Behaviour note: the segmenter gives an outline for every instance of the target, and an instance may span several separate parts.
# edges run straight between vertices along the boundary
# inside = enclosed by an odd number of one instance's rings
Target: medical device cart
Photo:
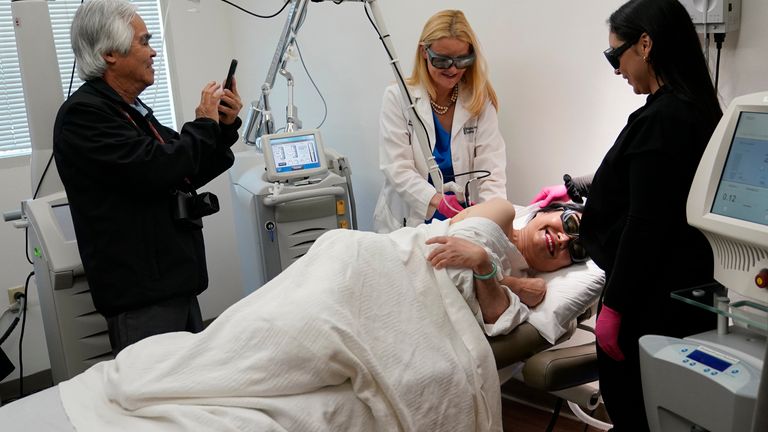
[[[274,182],[267,180],[267,164],[264,153],[254,150],[236,153],[235,164],[229,171],[232,187],[235,225],[238,241],[238,248],[245,294],[251,293],[263,285],[305,254],[316,240],[327,231],[340,228],[347,229],[356,229],[353,197],[349,169],[344,158],[339,155],[328,157],[328,169],[325,173],[307,178],[298,173],[296,179]]]
[[[768,430],[768,376],[765,369],[768,350],[768,198],[768,91],[741,96],[732,101],[715,130],[701,159],[689,193],[686,210],[688,223],[702,232],[709,242],[713,253],[715,283],[672,292],[673,298],[717,314],[717,329],[681,339],[652,335],[643,336],[639,341],[642,383],[650,431],[763,432]]]
[[[29,224],[29,249],[32,254],[35,276],[52,376],[55,385],[84,371],[96,363],[113,358],[106,321],[95,309],[79,254],[67,198],[63,191],[37,199],[24,201],[22,211]]]

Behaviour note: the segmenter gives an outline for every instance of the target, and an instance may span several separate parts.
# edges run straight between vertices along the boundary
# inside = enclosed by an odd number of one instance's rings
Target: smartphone
[[[237,66],[238,62],[236,59],[232,59],[229,68],[224,84],[224,88],[226,89],[230,89],[231,91],[232,83],[232,79],[235,73]]]
[[[226,78],[224,82],[224,89],[228,89],[231,90],[232,86],[232,80],[236,70],[238,62],[236,59],[232,59],[229,68]],[[230,107],[224,102],[220,102],[220,105],[227,107]]]

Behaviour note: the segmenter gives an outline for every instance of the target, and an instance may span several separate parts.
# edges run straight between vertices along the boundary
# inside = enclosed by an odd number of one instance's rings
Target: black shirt
[[[647,98],[646,104],[629,116],[628,122],[596,172],[590,188],[580,232],[586,247],[592,258],[606,273],[603,303],[622,314],[623,327],[640,334],[651,332],[681,336],[711,328],[715,314],[702,314],[694,307],[669,298],[672,291],[713,281],[713,260],[710,246],[701,232],[689,226],[686,217],[687,196],[700,159],[716,124],[693,104],[665,86]]]
[[[230,147],[238,138],[239,119],[232,125],[220,125],[211,119],[201,118],[184,124],[180,134],[160,124],[145,105],[148,112],[144,115],[128,104],[103,80],[97,79],[83,84],[59,109],[54,128],[54,154],[58,170],[68,197],[80,254],[96,308],[101,313],[108,316],[171,298],[198,294],[207,288],[208,281],[202,232],[179,224],[173,217],[175,199],[171,194],[174,190],[191,191],[204,185],[230,167],[235,159]]]

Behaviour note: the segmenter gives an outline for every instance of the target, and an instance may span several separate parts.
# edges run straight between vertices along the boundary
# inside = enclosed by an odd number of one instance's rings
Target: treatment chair
[[[612,426],[586,414],[581,407],[592,410],[600,404],[600,392],[593,383],[598,379],[596,354],[593,329],[587,326],[587,322],[596,312],[597,304],[605,282],[605,274],[591,259],[584,263],[572,265],[552,272],[539,273],[535,276],[545,280],[547,291],[542,303],[531,309],[528,319],[508,334],[488,338],[495,357],[501,385],[514,377],[530,388],[550,393],[558,398],[547,431],[552,431],[563,402],[567,400],[570,408],[580,420],[598,429],[607,430]],[[516,206],[515,229],[521,229],[539,209],[537,203],[526,207]]]
[[[597,359],[594,340],[557,348],[573,336],[577,328],[594,334],[594,329],[584,323],[596,312],[596,303],[573,321],[567,332],[557,340],[554,345],[547,341],[531,323],[525,322],[508,334],[487,338],[494,353],[501,385],[513,378],[520,379],[527,387],[554,394],[557,398],[552,417],[546,431],[551,432],[554,427],[564,400],[567,400],[570,408],[581,421],[601,430],[608,430],[612,425],[596,419],[585,413],[582,407],[593,411],[600,403],[599,390],[589,384],[598,380]]]

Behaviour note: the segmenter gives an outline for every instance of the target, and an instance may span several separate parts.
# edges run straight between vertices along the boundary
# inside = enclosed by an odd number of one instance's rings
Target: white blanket
[[[499,383],[492,352],[469,307],[444,270],[435,271],[425,259],[427,238],[447,233],[448,224],[443,222],[383,235],[343,230],[330,231],[319,239],[309,253],[263,287],[228,309],[200,334],[174,333],[152,337],[125,349],[114,361],[104,362],[60,385],[63,405],[77,431],[398,431],[502,431]]]

